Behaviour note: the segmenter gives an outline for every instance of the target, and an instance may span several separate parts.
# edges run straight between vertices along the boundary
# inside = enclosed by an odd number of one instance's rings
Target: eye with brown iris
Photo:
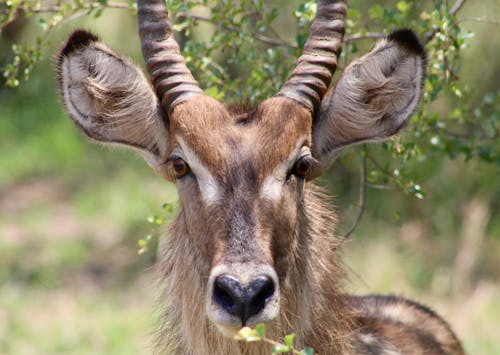
[[[172,165],[175,172],[177,178],[181,178],[185,176],[189,173],[190,169],[188,164],[181,158],[175,156],[172,160]]]
[[[311,163],[308,157],[303,157],[298,160],[295,163],[291,171],[291,174],[293,174],[301,178],[305,178],[310,171],[311,167]]]

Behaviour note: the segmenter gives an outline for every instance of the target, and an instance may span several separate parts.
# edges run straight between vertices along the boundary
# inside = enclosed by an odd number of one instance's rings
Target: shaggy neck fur
[[[349,353],[352,328],[351,321],[351,312],[341,292],[341,284],[344,274],[335,251],[340,245],[340,241],[333,237],[335,215],[327,209],[326,200],[317,186],[308,183],[304,197],[296,232],[295,244],[291,250],[290,261],[285,278],[280,280],[281,300],[279,318],[266,325],[266,334],[270,339],[281,340],[285,334],[296,333],[296,347],[300,349],[306,346],[312,346],[317,353],[340,354]],[[205,310],[206,284],[210,270],[210,266],[205,259],[190,242],[190,238],[186,238],[186,220],[182,210],[170,229],[170,235],[164,244],[158,269],[164,290],[159,303],[163,306],[162,324],[156,340],[156,353],[161,354],[197,355],[220,354],[233,355],[270,354],[270,345],[263,343],[248,343],[238,342],[223,336],[207,318]]]

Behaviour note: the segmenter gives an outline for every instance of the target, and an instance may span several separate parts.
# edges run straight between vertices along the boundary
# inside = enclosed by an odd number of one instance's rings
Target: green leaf
[[[410,190],[416,198],[421,199],[422,199],[425,197],[425,193],[421,188],[421,186],[417,184],[413,184],[411,187],[411,190]]]
[[[41,17],[38,21],[39,24],[41,28],[45,31],[49,28],[47,27],[49,27],[47,22],[46,19],[42,18]]]
[[[247,342],[252,342],[259,341],[262,339],[259,335],[258,337],[256,330],[249,327],[244,327],[239,330],[237,334],[234,338],[237,340],[243,340]]]
[[[359,20],[361,18],[361,14],[358,10],[351,8],[349,8],[347,12],[347,18],[349,18],[355,21]]]
[[[173,211],[173,205],[170,203],[165,203],[162,205],[162,209],[164,210],[168,213],[174,212]]]
[[[284,342],[287,346],[292,347],[293,347],[294,337],[295,339],[295,334],[291,333],[293,334],[286,335],[284,338]]]
[[[224,95],[223,93],[219,91],[217,87],[213,86],[204,90],[204,93],[208,96],[212,97],[219,100],[223,99]]]
[[[399,1],[397,4],[397,8],[401,13],[406,14],[409,12],[412,6],[412,4],[408,2],[404,1]]]
[[[255,330],[255,334],[260,337],[264,337],[265,335],[265,324],[261,323],[260,323],[256,325]]]
[[[149,216],[147,219],[148,222],[152,224],[162,225],[164,221],[159,217],[155,215],[156,216]]]
[[[308,347],[305,348],[300,351],[301,354],[306,355],[314,355],[314,350],[312,348]]]
[[[369,12],[369,17],[374,20],[382,20],[384,16],[384,9],[380,4],[379,6],[378,4],[371,7],[368,12]]]
[[[272,349],[272,354],[285,353],[291,351],[290,347],[289,346],[280,344],[281,345],[274,345]]]

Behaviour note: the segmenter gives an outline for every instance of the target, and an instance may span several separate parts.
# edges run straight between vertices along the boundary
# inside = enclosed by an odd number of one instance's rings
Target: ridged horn
[[[278,94],[278,96],[285,96],[298,102],[313,112],[318,108],[324,95],[329,87],[332,76],[336,69],[338,58],[341,52],[342,39],[345,31],[345,20],[347,9],[346,1],[332,0],[318,0],[318,6],[315,18],[310,29],[310,33],[305,45],[303,53],[298,60],[296,66],[291,75]]]
[[[203,92],[187,67],[178,45],[173,36],[173,32],[168,20],[168,14],[164,0],[138,0],[138,9],[139,34],[141,42],[142,51],[152,82],[164,110],[167,114],[176,105],[189,99],[194,96],[203,94]]]

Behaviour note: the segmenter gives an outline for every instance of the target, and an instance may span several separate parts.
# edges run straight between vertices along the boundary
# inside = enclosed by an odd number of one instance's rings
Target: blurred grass
[[[153,315],[154,291],[151,268],[154,254],[137,255],[137,241],[151,232],[151,225],[145,221],[148,216],[158,212],[163,201],[176,201],[176,192],[172,185],[166,184],[149,169],[146,164],[131,152],[88,144],[62,111],[50,62],[41,64],[30,81],[19,90],[0,89],[0,354],[133,354],[144,353],[148,346],[155,319]]]
[[[137,291],[125,292],[125,288],[119,292],[81,292],[64,289],[50,291],[11,286],[0,289],[0,353],[5,354],[141,354],[148,346],[148,330],[151,326],[150,298],[148,294],[138,299],[125,299],[124,295],[130,297],[131,293],[138,296]]]
[[[44,63],[36,71],[30,81],[17,90],[0,89],[0,354],[147,354],[150,336],[154,328],[153,300],[156,289],[153,285],[151,268],[154,254],[137,255],[137,241],[150,233],[152,226],[145,221],[148,216],[160,213],[162,203],[176,201],[175,187],[161,180],[133,153],[88,144],[62,112],[50,63]],[[428,197],[421,201],[394,191],[369,190],[365,217],[343,252],[350,271],[349,290],[359,293],[395,293],[419,300],[431,306],[452,324],[470,354],[500,354],[499,336],[500,300],[500,237],[498,168],[474,162],[450,161],[436,157],[412,169],[427,191]],[[470,288],[454,286],[457,256],[463,248],[462,242],[467,218],[466,205],[477,198],[489,212],[489,221],[485,229],[475,228],[481,243],[471,271]],[[324,182],[335,196],[343,222],[339,229],[346,230],[357,211],[352,202],[357,200],[357,167],[347,157],[327,174]],[[92,27],[106,29],[106,40],[138,58],[136,41],[130,18],[120,26],[109,26],[109,17]],[[472,69],[464,72],[469,79],[479,66],[469,65]],[[491,46],[478,45],[477,51],[491,50]]]

